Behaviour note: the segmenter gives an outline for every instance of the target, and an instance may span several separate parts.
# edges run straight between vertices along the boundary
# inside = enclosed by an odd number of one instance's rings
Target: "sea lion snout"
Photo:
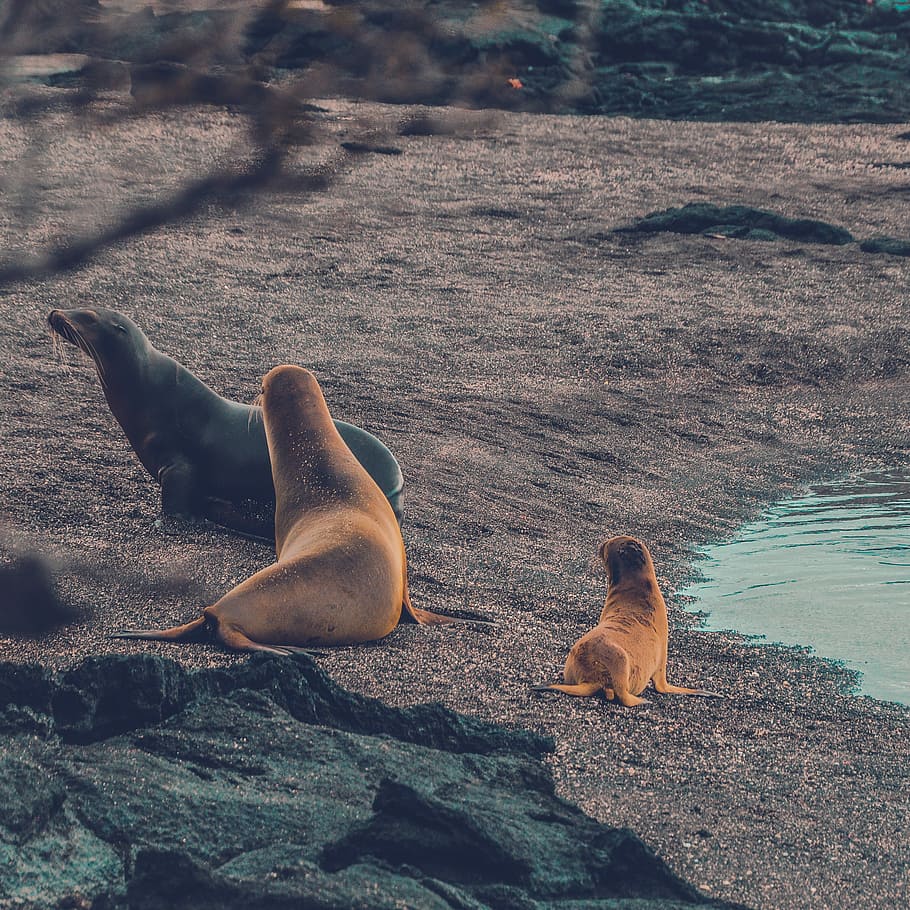
[[[77,346],[82,347],[79,340],[80,334],[77,328],[68,316],[68,312],[60,309],[52,309],[47,317],[47,321],[53,332],[54,332],[68,342]]]
[[[65,327],[71,327],[65,311],[61,309],[53,309],[48,314],[47,321],[51,328],[59,334],[63,335]]]
[[[78,347],[96,361],[110,357],[116,352],[133,351],[148,347],[148,341],[135,324],[124,315],[113,310],[84,308],[67,310],[53,309],[46,318],[52,330],[66,341]]]

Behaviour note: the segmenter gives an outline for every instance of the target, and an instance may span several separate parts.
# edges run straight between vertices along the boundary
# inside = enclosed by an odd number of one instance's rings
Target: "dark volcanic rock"
[[[854,238],[844,229],[811,219],[792,219],[769,212],[740,205],[721,207],[712,204],[695,203],[650,214],[634,225],[620,230],[645,233],[665,231],[687,234],[716,234],[740,239],[769,240],[781,238],[810,243],[835,244],[839,245],[852,242]]]
[[[288,71],[307,72],[309,89],[322,95],[340,94],[396,103],[461,104],[521,109],[718,120],[901,121],[910,118],[910,95],[905,91],[907,54],[910,50],[910,14],[902,7],[823,0],[769,0],[751,4],[738,0],[610,0],[601,4],[541,0],[502,4],[470,4],[453,0],[389,4],[368,0],[307,6],[275,2],[258,9],[179,8],[156,12],[152,6],[134,13],[111,11],[93,1],[80,4],[74,15],[25,14],[30,4],[13,3],[0,28],[7,52],[85,52],[94,59],[93,70],[111,81],[110,65],[139,64],[149,68],[133,72],[134,88],[141,97],[185,86],[188,100],[230,99],[264,91],[249,74],[275,75],[280,83]],[[161,66],[182,67],[179,77],[160,78]]]
[[[538,758],[553,748],[550,740],[525,730],[511,731],[457,714],[439,704],[425,704],[402,710],[387,707],[380,702],[339,689],[309,658],[301,657],[276,662],[259,656],[229,670],[187,672],[179,663],[148,655],[125,656],[110,655],[89,659],[54,680],[41,669],[15,664],[0,664],[0,710],[25,706],[50,715],[57,734],[66,741],[86,743],[101,740],[164,720],[202,699],[251,690],[263,693],[298,721],[369,735],[383,735],[445,751],[484,754],[512,751]]]
[[[172,661],[145,656],[89,660],[59,678],[11,664],[0,664],[4,741],[0,756],[0,894],[14,906],[85,905],[135,908],[428,907],[548,907],[572,900],[579,906],[623,906],[599,901],[627,897],[638,907],[668,908],[707,902],[677,877],[631,832],[604,827],[554,795],[551,777],[537,757],[549,744],[540,738],[459,717],[435,705],[399,711],[335,687],[308,658],[257,657],[226,670],[188,672]],[[12,708],[45,718],[41,736],[10,722]]]
[[[902,240],[892,237],[884,236],[882,237],[874,237],[861,243],[860,247],[864,252],[889,254],[899,256],[910,256],[910,241]]]
[[[358,863],[379,859],[396,867],[406,863],[437,879],[470,886],[476,895],[492,903],[501,902],[505,882],[517,904],[522,890],[540,899],[558,899],[571,894],[585,894],[597,898],[633,897],[653,899],[698,900],[697,893],[663,867],[654,866],[649,850],[633,833],[626,830],[604,828],[567,803],[549,808],[546,824],[526,825],[528,791],[501,795],[498,803],[490,805],[485,786],[468,786],[456,793],[429,797],[407,784],[383,779],[373,804],[374,816],[341,841],[329,846],[321,857],[324,866],[333,871]]]

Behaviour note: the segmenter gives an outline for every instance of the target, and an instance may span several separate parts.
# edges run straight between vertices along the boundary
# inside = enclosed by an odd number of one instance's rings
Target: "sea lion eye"
[[[123,324],[115,323],[114,322],[114,327],[119,331],[124,332],[122,333],[127,333],[127,329],[126,328]]]

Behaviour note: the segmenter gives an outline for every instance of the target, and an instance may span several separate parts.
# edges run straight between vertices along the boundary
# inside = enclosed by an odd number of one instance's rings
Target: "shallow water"
[[[910,705],[910,475],[886,472],[813,487],[807,495],[775,504],[760,521],[743,526],[732,541],[702,549],[706,559],[698,565],[706,579],[679,592],[698,598],[690,607],[708,612],[707,627],[712,630],[735,629],[746,634],[764,635],[768,641],[812,646],[819,655],[836,659],[862,672],[861,693]]]

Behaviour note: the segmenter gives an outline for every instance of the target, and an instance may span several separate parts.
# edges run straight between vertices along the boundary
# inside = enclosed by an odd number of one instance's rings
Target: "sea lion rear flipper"
[[[421,625],[449,625],[458,623],[471,624],[483,626],[491,626],[495,625],[492,621],[466,616],[460,616],[441,614],[413,607],[410,597],[406,579],[401,613],[399,623],[415,623]]]
[[[474,617],[441,614],[413,607],[409,602],[404,602],[400,619],[400,623],[415,623],[421,625],[442,625],[461,624],[492,627],[496,624],[492,621],[479,619]]]
[[[122,630],[107,636],[113,639],[133,639],[196,642],[204,642],[209,639],[210,631],[206,627],[207,617],[203,615],[189,623],[167,629],[157,630]]]
[[[676,694],[706,697],[723,698],[723,695],[711,691],[677,686],[668,683],[666,676],[666,671],[665,667],[661,667],[652,677],[655,690],[661,694]]]
[[[401,617],[403,621],[411,621],[421,625],[443,625],[455,623],[459,621],[457,618],[416,608],[407,603]]]
[[[578,697],[587,697],[592,696],[604,687],[599,683],[582,683],[577,685],[558,684],[540,685],[531,687],[535,691],[545,691],[550,690],[562,692],[566,694]]]
[[[458,621],[454,618],[413,607],[410,597],[407,575],[405,573],[402,606],[399,623],[415,623],[421,625],[442,625],[451,624]]]

